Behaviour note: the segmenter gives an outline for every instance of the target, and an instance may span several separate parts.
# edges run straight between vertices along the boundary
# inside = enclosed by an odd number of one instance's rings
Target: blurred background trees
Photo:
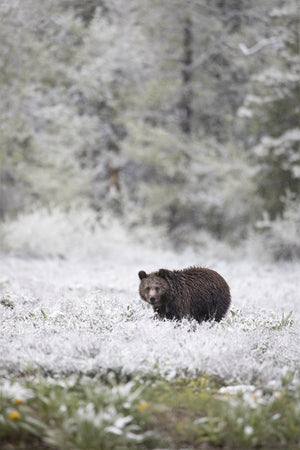
[[[251,137],[251,145],[254,155],[257,172],[255,179],[257,186],[257,193],[263,200],[263,208],[273,220],[279,215],[283,214],[286,206],[285,197],[291,193],[300,196],[300,132],[299,128],[300,120],[300,53],[299,48],[300,38],[299,34],[300,26],[299,5],[295,2],[283,2],[272,8],[269,13],[272,34],[261,39],[261,44],[271,47],[266,58],[268,63],[262,69],[253,74],[251,78],[249,92],[244,101],[245,107],[241,112],[248,118]]]
[[[178,245],[195,244],[202,229],[218,238],[239,244],[263,217],[269,231],[272,223],[287,220],[287,210],[294,210],[300,194],[299,107],[299,14],[296,0],[250,0],[188,0],[183,7],[180,1],[100,0],[50,0],[40,3],[33,0],[1,2],[0,52],[1,128],[0,138],[1,174],[0,213],[2,218],[14,217],[20,212],[43,206],[69,208],[75,205],[94,209],[100,219],[103,214],[117,215],[129,227],[158,227]]]

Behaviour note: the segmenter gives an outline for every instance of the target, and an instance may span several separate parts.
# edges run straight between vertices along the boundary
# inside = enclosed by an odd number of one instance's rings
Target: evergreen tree
[[[76,160],[77,148],[83,145],[82,138],[76,125],[76,118],[71,100],[71,88],[70,67],[81,39],[82,31],[81,23],[69,13],[63,13],[58,1],[40,3],[33,0],[16,1],[11,4],[6,3],[1,9],[0,47],[2,67],[0,72],[1,82],[1,129],[0,142],[1,164],[1,215],[12,214],[35,203],[40,204],[69,204],[74,197],[86,194],[84,183],[84,173],[79,177],[79,165]],[[70,181],[76,177],[76,183]]]
[[[266,68],[252,77],[252,92],[247,96],[244,107],[240,111],[240,115],[248,118],[251,135],[256,137],[253,151],[256,164],[256,179],[258,194],[264,201],[264,209],[272,219],[283,213],[285,206],[285,198],[290,192],[300,196],[300,80],[299,21],[299,6],[295,0],[289,0],[284,2],[278,2],[278,6],[270,10],[269,15],[272,25],[271,29],[252,50],[243,50],[249,57],[262,49],[267,44],[272,51],[272,55]]]

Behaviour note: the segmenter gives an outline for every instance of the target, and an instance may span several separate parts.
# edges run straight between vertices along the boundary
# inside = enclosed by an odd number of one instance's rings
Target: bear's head
[[[141,281],[139,288],[139,292],[142,299],[151,305],[155,309],[163,305],[166,297],[165,296],[169,289],[167,281],[163,277],[159,276],[160,272],[156,273],[152,273],[148,275],[143,271],[140,271],[138,275]]]

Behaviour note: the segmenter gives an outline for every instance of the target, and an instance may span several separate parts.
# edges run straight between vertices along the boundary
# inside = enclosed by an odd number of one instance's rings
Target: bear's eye
[[[149,292],[150,291],[150,287],[148,287],[145,289]]]
[[[159,287],[155,287],[155,291],[158,292],[159,291]]]

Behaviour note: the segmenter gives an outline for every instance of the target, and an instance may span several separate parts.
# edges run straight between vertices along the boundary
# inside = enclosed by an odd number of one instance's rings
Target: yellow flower
[[[148,407],[148,403],[147,402],[143,402],[138,405],[138,409],[141,410],[146,409]]]
[[[23,400],[19,398],[15,398],[14,401],[15,404],[18,405],[19,405],[23,404]]]
[[[12,411],[9,415],[9,417],[11,420],[15,420],[20,418],[20,413],[17,411],[16,410]]]

